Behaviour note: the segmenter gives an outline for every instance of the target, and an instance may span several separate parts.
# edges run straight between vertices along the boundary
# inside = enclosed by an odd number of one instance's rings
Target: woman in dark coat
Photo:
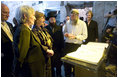
[[[85,21],[87,25],[88,34],[88,38],[86,39],[85,43],[92,42],[97,42],[98,40],[98,25],[96,21],[92,20],[93,15],[92,11],[89,11],[86,13],[87,17],[87,21]]]
[[[43,13],[36,11],[35,14],[36,19],[35,22],[34,26],[32,31],[33,31],[35,35],[39,38],[41,42],[42,50],[44,54],[46,61],[45,60],[46,65],[46,69],[45,72],[47,72],[46,75],[46,77],[51,77],[51,61],[50,57],[53,56],[54,53],[52,49],[52,38],[47,31],[47,29],[43,27],[44,21],[45,23],[45,18]]]
[[[41,42],[40,41],[33,33],[31,30],[31,26],[34,25],[35,17],[35,12],[33,8],[26,5],[19,7],[17,11],[17,16],[16,14],[17,18],[16,18],[17,20],[19,25],[16,30],[14,37],[14,42],[13,42],[15,57],[14,63],[16,64],[15,69],[15,74],[16,76],[29,77],[44,77],[45,75],[44,71],[45,69],[45,58],[40,45]]]

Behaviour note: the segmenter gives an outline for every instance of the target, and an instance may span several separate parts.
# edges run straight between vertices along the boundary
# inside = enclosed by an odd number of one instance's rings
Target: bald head
[[[1,3],[1,20],[4,21],[8,20],[9,14],[9,9],[5,4]]]

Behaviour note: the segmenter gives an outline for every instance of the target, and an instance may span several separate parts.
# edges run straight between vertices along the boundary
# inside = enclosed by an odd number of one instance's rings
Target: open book
[[[69,53],[68,52],[67,57],[69,57],[73,59],[78,60],[89,63],[97,65],[103,56],[104,54],[105,48],[109,47],[108,46],[108,44],[106,43],[100,43],[94,42],[90,42],[86,45],[80,45],[82,46],[78,48],[75,52]]]

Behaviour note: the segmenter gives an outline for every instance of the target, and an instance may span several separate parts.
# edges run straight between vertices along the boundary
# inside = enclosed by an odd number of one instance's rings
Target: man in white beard
[[[66,37],[65,41],[65,45],[64,54],[65,56],[66,54],[77,50],[83,42],[83,40],[85,40],[86,39],[88,34],[87,33],[87,27],[84,21],[81,20],[77,17],[79,17],[79,13],[77,9],[73,9],[71,12],[71,16],[69,21],[66,22],[64,30],[64,36]],[[69,64],[65,63],[64,62],[65,71],[65,75],[66,77],[70,77],[71,75],[72,68],[73,66]]]

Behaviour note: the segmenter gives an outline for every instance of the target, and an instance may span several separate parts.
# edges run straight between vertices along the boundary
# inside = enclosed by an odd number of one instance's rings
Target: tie
[[[13,36],[9,28],[9,27],[6,22],[2,22],[1,25],[2,28],[5,32],[11,41],[13,42]]]

